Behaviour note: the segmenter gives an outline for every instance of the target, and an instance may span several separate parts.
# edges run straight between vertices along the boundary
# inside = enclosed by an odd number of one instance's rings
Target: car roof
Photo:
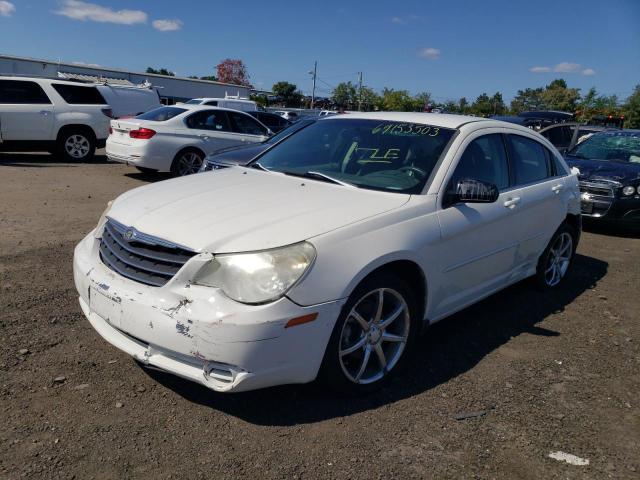
[[[362,119],[381,120],[412,123],[418,123],[456,129],[465,124],[473,122],[486,122],[499,123],[488,119],[479,117],[451,114],[443,114],[419,112],[392,112],[380,111],[378,112],[354,112],[342,115],[328,116],[319,119],[319,121],[340,121],[352,119]],[[503,124],[505,122],[498,122]]]
[[[254,103],[256,103],[251,100],[245,99],[230,98],[216,97],[197,97],[190,100],[212,101],[214,100],[217,101],[233,101],[237,102]]]
[[[168,105],[157,108],[168,107],[173,107],[182,109],[190,111],[209,110],[219,110],[224,111],[239,112],[247,115],[247,112],[242,111],[230,108],[214,106],[207,105],[193,104],[178,104],[174,105]]]

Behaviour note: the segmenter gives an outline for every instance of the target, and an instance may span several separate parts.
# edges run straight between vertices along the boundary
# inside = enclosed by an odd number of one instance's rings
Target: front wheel
[[[414,293],[402,279],[392,274],[375,274],[364,281],[354,290],[337,321],[328,344],[321,369],[320,378],[332,388],[347,393],[365,393],[379,388],[402,368],[410,354],[418,334],[419,326],[417,302]]]
[[[557,287],[565,277],[571,266],[575,254],[577,234],[574,228],[567,224],[562,224],[554,234],[545,250],[539,260],[534,280],[538,288],[542,290],[549,290]]]

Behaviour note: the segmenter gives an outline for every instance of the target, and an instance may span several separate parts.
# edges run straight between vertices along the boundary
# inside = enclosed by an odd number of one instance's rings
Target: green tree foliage
[[[356,87],[351,81],[339,83],[333,90],[331,98],[334,103],[346,109],[353,109],[357,104],[358,97],[357,96]]]
[[[169,76],[175,76],[175,73],[170,71],[169,70],[165,68],[155,69],[151,67],[147,67],[146,72],[147,73],[151,74],[155,74]]]
[[[588,121],[596,115],[617,115],[619,111],[618,100],[617,95],[606,96],[608,95],[599,95],[593,86],[581,99],[578,106],[578,119],[582,121]]]
[[[623,106],[623,113],[625,116],[625,128],[640,128],[640,84],[635,86],[633,93],[630,95]]]
[[[302,100],[303,96],[301,92],[297,90],[297,85],[285,81],[281,81],[276,83],[272,87],[272,91],[276,96],[280,98],[285,107],[299,107]]]
[[[379,95],[376,94],[374,90],[368,87],[363,86],[361,92],[362,93],[358,92],[359,97],[361,94],[362,110],[366,111],[370,111],[375,109],[379,105],[380,99]]]
[[[468,114],[469,112],[469,105],[468,101],[465,97],[461,97],[458,102],[456,112],[462,114]]]
[[[476,115],[485,117],[493,114],[493,108],[490,97],[485,93],[480,94],[470,107],[471,112]]]
[[[381,103],[382,109],[389,111],[413,111],[415,107],[415,99],[405,90],[397,90],[386,88],[384,88],[381,97]]]
[[[561,79],[556,79],[546,86],[546,87],[542,94],[543,105],[544,105],[546,109],[563,111],[568,112],[575,112],[577,108],[580,97],[580,89],[574,88],[568,88],[565,80]]]
[[[542,95],[544,90],[541,88],[531,89],[533,88],[527,88],[524,90],[519,90],[514,98],[511,102],[510,107],[511,113],[517,114],[523,111],[536,110],[540,110],[545,108],[544,102]]]

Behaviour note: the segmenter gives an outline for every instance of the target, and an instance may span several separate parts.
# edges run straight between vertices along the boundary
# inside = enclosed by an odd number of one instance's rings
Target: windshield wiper
[[[301,172],[283,171],[283,173],[287,175],[296,176],[304,178],[310,178],[328,182],[344,186],[356,188],[356,185],[337,179],[323,173],[315,171],[308,171],[303,173]]]
[[[249,167],[257,169],[268,172],[272,171],[268,169],[262,165],[258,162],[254,162],[249,165]]]

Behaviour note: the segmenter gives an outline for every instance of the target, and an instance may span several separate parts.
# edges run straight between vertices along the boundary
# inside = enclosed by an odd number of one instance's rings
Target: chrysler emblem
[[[133,229],[127,229],[123,236],[125,240],[129,241],[133,239],[135,235],[135,233]]]

